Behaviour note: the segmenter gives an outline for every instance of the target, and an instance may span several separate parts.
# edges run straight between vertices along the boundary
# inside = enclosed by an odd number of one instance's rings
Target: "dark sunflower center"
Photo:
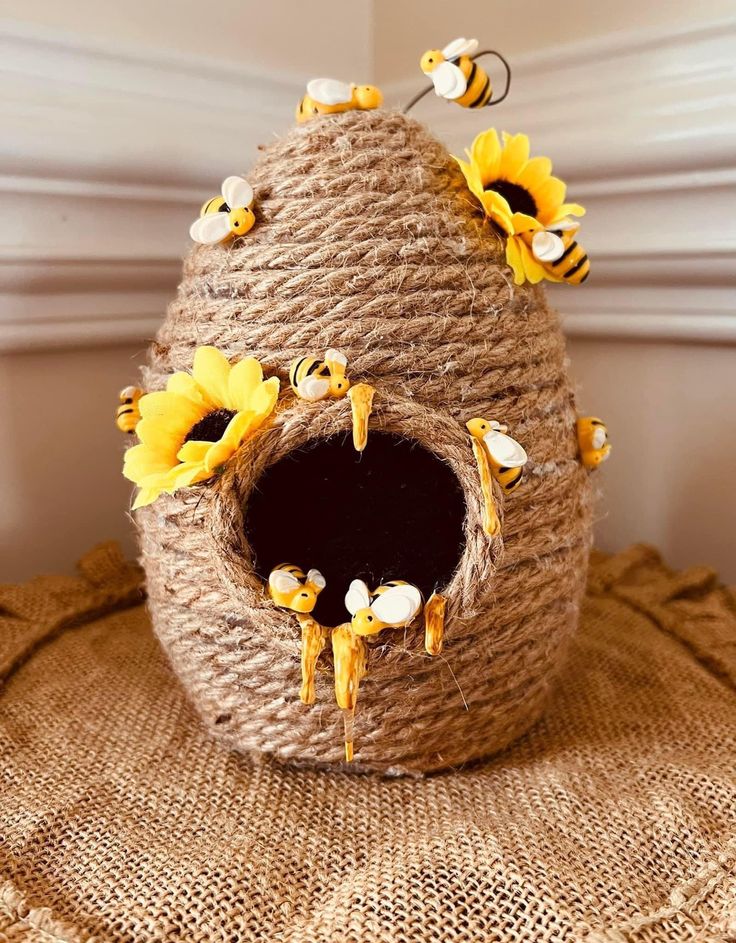
[[[185,437],[184,441],[187,442],[191,440],[215,442],[221,438],[227,427],[235,412],[224,408],[220,408],[210,413],[197,422],[189,431]]]
[[[507,201],[511,209],[512,213],[522,213],[532,217],[536,217],[538,209],[535,201],[529,192],[523,187],[517,184],[501,179],[499,179],[487,185],[484,190],[488,191],[490,190],[497,193]]]

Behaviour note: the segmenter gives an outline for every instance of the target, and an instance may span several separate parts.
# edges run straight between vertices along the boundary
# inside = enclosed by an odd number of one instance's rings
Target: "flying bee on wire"
[[[256,220],[253,209],[254,193],[249,183],[242,176],[229,176],[222,184],[221,194],[211,198],[204,203],[201,209],[199,218],[193,222],[190,228],[190,236],[196,242],[206,245],[211,245],[228,241],[249,232]]]
[[[140,399],[143,395],[143,391],[139,388],[134,386],[128,386],[121,391],[119,395],[119,405],[116,412],[116,424],[119,430],[127,434],[133,434],[141,417],[138,404]]]
[[[581,460],[586,469],[594,469],[609,458],[612,447],[609,438],[607,427],[598,417],[579,417],[576,423],[576,429]]]
[[[317,78],[307,83],[306,94],[300,101],[296,110],[296,119],[298,123],[303,123],[319,115],[340,113],[352,110],[372,110],[381,106],[383,102],[383,95],[377,87],[370,85],[357,85],[327,78]]]
[[[420,92],[404,109],[406,114],[422,98],[433,90],[437,96],[466,108],[475,109],[498,104],[506,98],[510,89],[511,73],[509,64],[501,54],[492,50],[478,51],[479,42],[475,39],[457,38],[442,49],[432,49],[425,52],[420,59],[420,68],[432,81],[432,85]],[[493,87],[490,77],[477,60],[488,55],[494,56],[500,60],[506,70],[506,85],[502,94],[493,99]]]
[[[496,480],[506,495],[510,494],[521,484],[524,467],[528,460],[527,453],[519,443],[508,435],[508,427],[495,420],[488,420],[481,418],[473,418],[465,424],[472,437],[473,448],[479,471],[484,502],[484,530],[490,536],[498,536],[501,527],[492,488],[492,479]]]
[[[347,395],[350,399],[353,425],[353,440],[356,450],[363,451],[367,443],[368,429],[368,421],[372,411],[374,389],[366,383],[360,383],[352,386],[346,375],[348,361],[344,354],[334,349],[329,349],[322,360],[309,356],[295,359],[290,366],[289,375],[290,384],[298,397],[308,401],[315,402],[330,398],[341,398]]]
[[[534,230],[531,239],[531,249],[535,259],[550,273],[554,280],[571,284],[583,284],[590,274],[590,263],[586,251],[577,241],[575,237],[580,225],[576,220],[565,218],[546,230],[542,229]]]

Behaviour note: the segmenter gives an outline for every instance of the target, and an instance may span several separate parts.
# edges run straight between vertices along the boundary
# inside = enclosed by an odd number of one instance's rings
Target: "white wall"
[[[129,539],[128,486],[119,475],[121,443],[111,421],[117,388],[127,382],[175,287],[191,212],[226,173],[249,167],[260,143],[288,126],[305,77],[319,73],[380,82],[390,100],[403,103],[423,82],[415,63],[422,50],[464,32],[510,54],[515,72],[511,99],[492,112],[472,114],[429,98],[416,111],[457,153],[487,124],[528,131],[537,150],[551,155],[575,198],[586,204],[585,242],[593,260],[593,275],[584,288],[556,291],[555,300],[566,318],[573,372],[582,385],[581,404],[610,421],[615,454],[599,476],[606,492],[597,540],[611,550],[641,538],[658,544],[676,565],[708,561],[735,579],[736,563],[731,547],[736,511],[729,484],[734,476],[734,342],[736,338],[736,230],[732,205],[736,170],[735,88],[736,30],[730,1],[570,4],[469,1],[457,9],[434,0],[317,1],[305,17],[303,4],[221,0],[216,10],[188,0],[172,3],[7,0],[3,8],[13,19],[0,25],[0,431],[0,580],[67,566],[88,544],[108,536]],[[684,450],[684,434],[704,452],[705,460]]]

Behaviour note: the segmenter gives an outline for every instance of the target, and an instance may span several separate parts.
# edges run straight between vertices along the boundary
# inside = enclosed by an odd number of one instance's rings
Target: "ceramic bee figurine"
[[[254,195],[251,185],[242,176],[230,176],[223,182],[221,194],[210,199],[203,204],[199,218],[193,222],[190,228],[190,236],[197,243],[209,245],[225,242],[248,233],[256,222],[253,209]]]
[[[280,607],[289,609],[298,613],[311,613],[316,604],[318,595],[326,587],[326,581],[318,569],[310,569],[306,574],[299,567],[289,564],[281,564],[271,572],[269,578],[269,592],[275,604]]]
[[[132,435],[141,417],[138,405],[139,400],[143,396],[143,392],[140,388],[133,386],[128,386],[121,391],[119,395],[119,405],[116,412],[116,424],[119,430],[125,433]]]
[[[610,443],[607,428],[601,420],[595,417],[581,417],[577,419],[576,427],[581,460],[585,467],[592,470],[608,459],[612,447]]]
[[[507,96],[510,84],[510,67],[504,58],[498,53],[490,50],[478,52],[478,41],[474,39],[457,38],[442,49],[432,49],[425,52],[420,59],[420,67],[423,73],[431,78],[433,85],[419,94],[410,102],[405,111],[412,107],[433,88],[437,96],[453,102],[465,108],[475,109],[497,104]],[[494,55],[504,64],[507,76],[506,87],[502,95],[492,100],[493,90],[490,78],[477,60],[484,55]]]
[[[363,383],[352,386],[346,374],[348,360],[343,353],[332,348],[326,351],[324,361],[310,355],[295,359],[290,366],[289,378],[292,388],[299,398],[309,401],[319,401],[329,398],[340,398],[346,395],[350,398],[353,421],[353,439],[356,450],[363,451],[367,443],[369,417],[372,411],[374,391],[372,387]]]
[[[408,626],[420,611],[423,601],[421,593],[417,587],[404,581],[390,581],[380,586],[372,594],[363,580],[353,580],[345,597],[345,604],[352,617],[351,625],[354,633],[360,636],[373,635],[388,627],[395,628]]]
[[[306,94],[300,101],[296,110],[296,119],[298,123],[303,123],[319,115],[338,113],[354,110],[372,110],[381,106],[383,97],[379,89],[371,85],[355,85],[328,78],[319,78],[310,81],[307,85]]]
[[[346,376],[347,359],[343,353],[334,349],[328,349],[323,360],[309,356],[295,359],[290,366],[289,379],[293,390],[300,398],[311,401],[319,401],[329,397],[338,398],[346,396],[350,388],[350,382]]]
[[[590,273],[590,262],[586,251],[577,241],[575,237],[580,225],[577,221],[567,218],[555,224],[550,230],[538,229],[531,236],[531,250],[534,257],[549,273],[550,280],[564,282],[570,284],[581,284],[586,281]]]
[[[268,584],[270,597],[279,608],[286,608],[296,613],[301,629],[301,681],[300,698],[304,704],[312,704],[315,700],[315,672],[318,659],[325,646],[327,631],[314,619],[309,615],[315,607],[318,596],[326,586],[326,582],[319,570],[311,569],[305,574],[301,568],[290,564],[281,564],[270,573]]]
[[[484,530],[490,537],[500,534],[500,521],[493,496],[491,479],[495,479],[500,485],[505,494],[510,494],[518,487],[522,479],[524,466],[528,460],[527,454],[521,445],[508,435],[508,427],[494,420],[475,418],[467,422],[466,426],[472,437],[474,452],[480,475],[485,508],[484,519]]]

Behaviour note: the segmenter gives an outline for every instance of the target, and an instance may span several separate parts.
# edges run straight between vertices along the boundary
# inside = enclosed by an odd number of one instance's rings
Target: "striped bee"
[[[128,386],[121,391],[119,395],[119,405],[116,411],[116,426],[123,432],[127,434],[133,434],[140,419],[140,412],[138,407],[138,403],[144,392],[140,388],[133,386]]]
[[[308,83],[306,93],[297,106],[296,119],[298,123],[303,123],[318,115],[337,113],[353,110],[372,110],[381,106],[384,97],[377,87],[369,85],[355,85],[327,78],[313,79]]]
[[[311,401],[318,401],[329,397],[340,398],[346,395],[350,388],[350,381],[346,378],[347,358],[340,351],[329,349],[322,360],[309,356],[295,359],[291,365],[289,373],[290,384],[299,398]]]
[[[581,417],[577,419],[576,428],[581,459],[584,466],[588,469],[594,469],[608,458],[612,448],[606,426],[601,420],[595,417]]]
[[[372,594],[363,580],[352,580],[345,598],[345,604],[352,617],[352,631],[358,636],[373,635],[388,627],[403,627],[410,624],[422,608],[423,598],[419,588],[404,581],[390,581],[380,586]]]
[[[508,427],[494,420],[487,420],[480,418],[474,418],[467,422],[466,426],[473,437],[481,441],[489,462],[492,476],[500,485],[505,494],[510,494],[518,487],[522,479],[524,466],[528,460],[527,454],[521,445],[507,434]]]
[[[290,609],[297,613],[311,613],[316,604],[318,596],[327,584],[319,570],[311,569],[305,574],[300,567],[289,564],[282,564],[271,570],[268,583],[270,596],[277,606]]]
[[[580,224],[570,218],[559,222],[551,230],[539,230],[533,234],[531,246],[533,255],[555,279],[571,284],[583,284],[590,274],[590,264],[587,253],[577,241],[575,237]]]
[[[458,38],[441,50],[437,49],[429,50],[421,56],[420,67],[423,73],[431,78],[436,95],[466,108],[476,109],[495,104],[507,96],[510,79],[510,72],[507,62],[497,53],[478,52],[478,41],[474,39]],[[507,86],[502,96],[492,101],[493,90],[491,81],[485,70],[477,63],[477,57],[491,53],[497,56],[503,63],[507,71]],[[406,108],[412,107],[418,98]]]
[[[195,242],[205,245],[211,245],[228,241],[236,237],[245,235],[254,226],[256,219],[253,211],[254,195],[253,190],[249,183],[241,176],[230,176],[223,181],[220,195],[211,198],[204,203],[200,211],[200,216],[190,225],[190,236]]]

